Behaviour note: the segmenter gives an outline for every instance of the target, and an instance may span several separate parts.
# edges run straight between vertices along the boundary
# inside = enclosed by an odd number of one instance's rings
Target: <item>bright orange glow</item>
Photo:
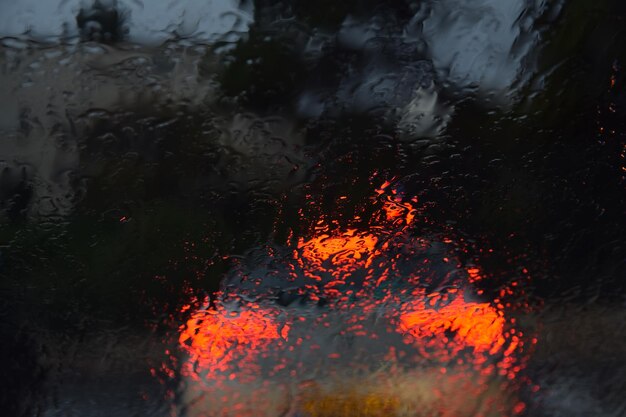
[[[472,283],[477,282],[475,281],[480,281],[482,278],[480,274],[480,270],[478,268],[474,267],[472,268],[468,268],[467,271],[469,277],[469,281]]]
[[[409,307],[408,311],[400,316],[399,331],[408,333],[419,339],[430,338],[446,339],[446,332],[455,332],[454,340],[457,349],[468,347],[472,347],[475,352],[486,352],[495,353],[504,343],[503,331],[505,322],[502,313],[499,312],[488,303],[479,303],[465,302],[460,298],[456,298],[450,303],[438,309],[429,308],[422,300],[418,300]],[[444,343],[441,347],[445,347]]]
[[[290,239],[289,254],[275,260],[287,267],[283,282],[304,301],[293,309],[279,307],[271,296],[239,303],[235,313],[226,308],[219,297],[240,299],[235,286],[230,294],[219,294],[214,307],[196,310],[180,329],[179,344],[189,358],[183,365],[186,374],[198,379],[201,372],[204,379],[223,377],[240,381],[243,374],[261,376],[260,359],[272,357],[272,372],[283,371],[294,377],[302,365],[296,359],[321,352],[320,357],[334,361],[350,360],[346,352],[324,350],[323,342],[315,340],[314,331],[337,325],[336,334],[375,340],[391,333],[393,341],[385,360],[390,363],[419,360],[432,365],[443,374],[463,374],[465,365],[485,377],[497,375],[513,380],[523,365],[515,355],[523,346],[522,333],[515,330],[505,314],[506,302],[499,299],[488,302],[466,301],[465,294],[482,294],[476,287],[489,277],[480,267],[464,266],[454,252],[454,232],[434,238],[416,238],[413,226],[420,211],[416,208],[417,198],[407,201],[385,181],[373,201],[378,207],[365,229],[356,219],[350,226],[342,229],[324,219],[317,222],[308,238]],[[501,290],[501,297],[512,294],[517,282]],[[386,330],[367,328],[373,321],[385,323]],[[262,288],[264,274],[253,282]],[[326,302],[321,308],[315,305],[323,296]],[[281,251],[270,251],[272,259]],[[385,408],[376,404],[371,409]],[[434,245],[437,251],[429,252]]]
[[[394,221],[399,219],[404,221],[407,226],[411,224],[415,217],[415,210],[412,204],[408,202],[404,202],[399,198],[391,199],[391,198],[384,202],[383,209],[385,213],[387,221]]]
[[[331,236],[326,233],[306,241],[300,239],[297,246],[300,253],[296,255],[297,260],[307,276],[315,281],[323,281],[322,274],[330,274],[334,279],[326,282],[324,288],[328,290],[339,284],[343,284],[347,275],[359,268],[365,268],[369,267],[376,251],[377,237],[366,233],[359,233],[353,229],[349,229],[343,233]]]
[[[270,343],[287,336],[288,325],[280,329],[270,313],[263,309],[248,309],[237,312],[228,312],[222,306],[216,309],[199,310],[194,313],[185,326],[181,326],[179,342],[189,356],[189,362],[204,370],[221,371],[229,371],[235,363],[255,355],[267,348]]]
[[[302,250],[302,256],[308,260],[322,267],[324,263],[329,260],[333,266],[344,266],[357,263],[363,259],[367,260],[374,251],[378,239],[373,235],[365,233],[358,233],[353,229],[349,229],[345,232],[336,236],[323,235],[315,237],[307,241],[300,239],[297,248]]]

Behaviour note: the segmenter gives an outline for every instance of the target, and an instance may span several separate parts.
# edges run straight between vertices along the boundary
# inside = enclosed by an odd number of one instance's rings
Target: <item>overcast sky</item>
[[[251,6],[247,10],[239,8],[237,0],[117,0],[101,0],[101,4],[117,4],[117,9],[127,17],[126,25],[130,42],[146,44],[159,44],[176,36],[190,37],[200,41],[212,40],[231,31],[246,31],[253,18]],[[93,0],[0,0],[0,37],[12,36],[21,38],[53,42],[66,37],[74,37],[78,35],[76,16],[81,8],[93,4]]]

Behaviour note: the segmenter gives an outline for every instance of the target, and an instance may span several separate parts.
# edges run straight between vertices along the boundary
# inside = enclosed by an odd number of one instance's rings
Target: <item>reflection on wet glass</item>
[[[523,411],[525,404],[514,397],[517,374],[524,366],[523,333],[516,328],[514,316],[508,317],[501,299],[478,303],[479,296],[471,283],[482,279],[478,267],[459,270],[459,261],[432,247],[454,244],[450,238],[441,239],[444,243],[432,243],[421,237],[411,237],[415,218],[421,212],[414,205],[418,199],[406,200],[385,181],[372,205],[379,207],[366,231],[354,229],[332,230],[331,221],[317,221],[311,240],[299,239],[292,251],[276,249],[267,251],[273,262],[286,263],[277,269],[241,270],[227,280],[226,287],[209,306],[206,299],[201,306],[184,306],[183,310],[196,309],[181,330],[179,342],[187,357],[183,359],[181,374],[186,380],[185,397],[193,396],[193,404],[185,411],[190,415],[202,415],[207,412],[223,415],[275,415],[283,406],[310,415],[404,415],[419,408],[426,415],[473,415],[479,410],[484,415],[498,415],[508,409]],[[502,293],[514,294],[515,282]],[[342,380],[353,381],[354,387],[343,387]]]
[[[355,416],[575,416],[623,416],[626,412],[624,241],[626,141],[624,79],[624,4],[616,0],[564,0],[282,1],[0,0],[0,326],[3,378],[0,409],[17,416],[255,416],[324,417]]]

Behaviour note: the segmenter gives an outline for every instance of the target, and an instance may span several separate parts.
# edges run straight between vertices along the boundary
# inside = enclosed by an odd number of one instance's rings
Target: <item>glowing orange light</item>
[[[454,340],[458,348],[472,347],[475,352],[486,352],[495,353],[504,343],[503,331],[505,322],[501,313],[487,303],[480,303],[466,302],[460,298],[456,298],[450,303],[438,309],[429,308],[422,300],[417,300],[406,309],[409,310],[400,316],[399,330],[404,333],[408,333],[417,338],[445,338],[447,332],[455,332]]]
[[[383,206],[383,210],[386,216],[386,220],[391,221],[400,220],[404,220],[406,225],[410,225],[413,221],[415,217],[415,210],[412,204],[407,202],[403,202],[398,198],[396,199],[390,199],[386,201]]]
[[[246,355],[255,354],[266,348],[271,343],[282,338],[286,338],[289,329],[288,325],[279,330],[274,318],[269,311],[262,309],[247,309],[236,312],[229,312],[223,306],[213,309],[197,310],[181,329],[179,343],[189,355],[189,362],[205,370],[226,371],[238,360],[242,360]]]
[[[363,233],[357,233],[355,229],[350,229],[340,235],[336,236],[322,235],[306,241],[301,238],[298,244],[298,248],[302,250],[302,255],[309,260],[321,264],[330,259],[332,264],[339,266],[356,262],[374,252],[374,248],[378,240],[374,235]]]
[[[327,272],[336,278],[340,278],[360,267],[369,267],[376,249],[378,238],[370,234],[364,233],[358,233],[352,228],[343,233],[332,236],[325,234],[313,238],[307,241],[300,239],[297,247],[301,252],[301,258],[300,263],[311,278],[321,280],[319,273]]]
[[[384,318],[393,326],[389,331],[409,336],[395,357],[405,355],[404,349],[418,351],[427,360],[469,364],[475,366],[483,376],[498,374],[512,380],[522,367],[511,355],[523,345],[521,333],[507,328],[504,310],[506,303],[499,299],[492,303],[465,301],[463,292],[486,278],[477,266],[468,267],[441,292],[429,292],[420,283],[422,270],[432,274],[432,259],[422,258],[414,266],[417,271],[410,282],[398,266],[402,250],[411,255],[429,247],[430,241],[412,238],[408,228],[414,221],[418,210],[385,182],[377,192],[376,203],[380,209],[373,215],[368,229],[331,227],[324,218],[313,227],[313,237],[298,239],[290,259],[285,259],[294,275],[298,272],[311,281],[305,281],[303,292],[315,302],[324,296],[332,301],[325,307],[330,310],[342,308],[346,315],[341,317],[346,326],[341,332],[374,339],[380,336],[363,325],[382,306]],[[219,302],[215,308],[195,310],[185,326],[181,326],[179,342],[189,358],[186,364],[189,374],[197,378],[195,369],[221,373],[233,378],[244,368],[253,373],[258,365],[254,360],[268,355],[273,349],[288,346],[289,353],[302,345],[302,338],[295,336],[286,344],[290,331],[306,333],[314,321],[293,311],[281,310],[271,304],[245,303],[237,313],[230,312]],[[382,285],[393,274],[400,275],[403,280],[398,287]],[[443,258],[446,264],[461,265],[451,251]],[[346,357],[337,352],[325,353],[326,358],[337,361]],[[284,359],[275,367],[276,371],[295,366]],[[365,284],[361,287],[351,285],[350,278],[360,276]],[[447,237],[437,239],[447,244],[456,243],[453,239]],[[320,350],[319,344],[309,343],[310,350]],[[511,295],[512,289],[507,287],[500,296]],[[487,355],[497,355],[499,359],[490,362]],[[333,300],[349,300],[349,302],[333,304]],[[417,284],[415,288],[407,286],[408,282]],[[448,372],[445,367],[440,367],[442,373]]]

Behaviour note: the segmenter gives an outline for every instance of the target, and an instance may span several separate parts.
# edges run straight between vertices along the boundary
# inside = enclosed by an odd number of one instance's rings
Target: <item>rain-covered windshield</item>
[[[626,92],[626,4],[619,0],[401,0],[397,1],[213,0],[0,0],[0,369],[0,414],[9,416],[154,417],[621,417],[626,415]]]

